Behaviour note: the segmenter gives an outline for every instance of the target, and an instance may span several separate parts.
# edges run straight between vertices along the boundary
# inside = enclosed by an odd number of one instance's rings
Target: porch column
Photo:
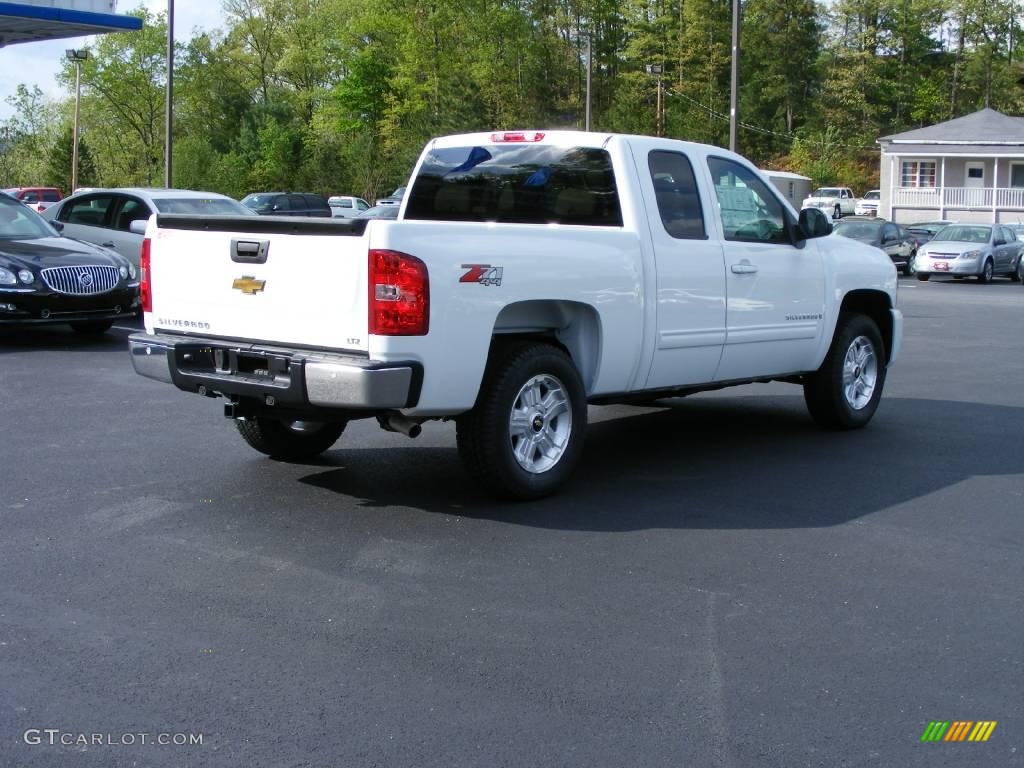
[[[992,211],[993,220],[992,218],[993,224],[997,223],[997,205],[998,183],[998,156],[994,156],[993,188]]]
[[[889,209],[885,217],[890,221],[894,221],[895,197],[899,179],[897,175],[900,169],[898,156],[894,155],[890,155],[890,177],[889,200]]]
[[[942,155],[940,165],[939,200],[939,220],[945,220],[945,186],[944,181],[945,173],[946,157]]]

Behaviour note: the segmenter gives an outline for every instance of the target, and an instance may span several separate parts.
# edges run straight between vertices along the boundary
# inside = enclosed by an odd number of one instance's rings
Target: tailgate
[[[155,236],[151,240],[151,279],[154,311],[146,317],[146,330],[180,332],[285,345],[367,351],[367,221],[243,216],[217,217],[157,215]]]

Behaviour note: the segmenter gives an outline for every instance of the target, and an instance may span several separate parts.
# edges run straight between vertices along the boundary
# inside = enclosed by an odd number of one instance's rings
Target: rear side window
[[[706,235],[702,208],[692,166],[688,158],[681,153],[657,150],[649,153],[648,162],[660,216],[667,234],[678,239],[705,239]]]
[[[307,203],[308,208],[315,211],[329,211],[330,207],[324,198],[314,195],[305,195],[303,196]]]
[[[48,202],[52,203],[59,202],[61,199],[59,192],[55,190],[42,190],[42,198],[43,202]]]
[[[434,149],[426,157],[412,186],[405,215],[405,219],[543,224],[552,223],[594,226],[622,227],[622,216],[610,157],[606,150],[595,148],[570,148],[528,144],[499,145]]]
[[[25,192],[21,194],[20,200],[24,203],[35,203],[39,202],[39,193],[35,190],[30,190]]]
[[[113,201],[113,196],[91,196],[75,200],[69,204],[65,204],[57,218],[65,223],[99,227],[107,225],[107,216]]]

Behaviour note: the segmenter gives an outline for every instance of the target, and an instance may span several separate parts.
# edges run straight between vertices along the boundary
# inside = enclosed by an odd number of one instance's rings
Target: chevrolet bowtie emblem
[[[253,295],[264,290],[266,280],[257,280],[252,276],[244,276],[233,280],[232,289],[240,290],[244,294]]]

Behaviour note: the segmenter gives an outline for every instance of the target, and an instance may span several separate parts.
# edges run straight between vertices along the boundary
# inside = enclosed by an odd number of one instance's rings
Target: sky
[[[82,37],[35,43],[27,43],[0,48],[0,120],[9,117],[14,112],[6,101],[7,97],[13,95],[19,82],[30,86],[37,85],[50,99],[57,99],[67,96],[62,90],[56,79],[66,49],[82,47],[94,38]],[[176,39],[189,39],[194,28],[211,29],[222,27],[224,17],[219,0],[175,0],[175,22]],[[166,0],[119,0],[117,8],[118,13],[124,13],[143,4],[153,12],[165,11],[167,7]]]

